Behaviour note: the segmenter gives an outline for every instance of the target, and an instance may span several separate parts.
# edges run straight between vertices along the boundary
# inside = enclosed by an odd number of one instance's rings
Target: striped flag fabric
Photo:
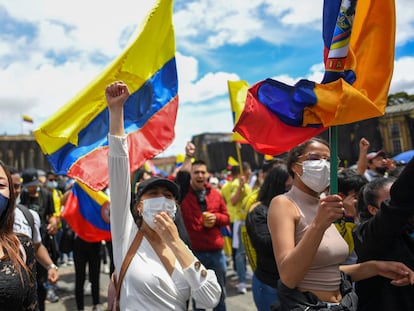
[[[82,239],[88,242],[94,242],[107,241],[111,240],[109,213],[110,213],[110,198],[102,191],[94,191],[85,185],[78,182],[75,182],[68,197],[61,215],[77,235]]]
[[[276,155],[288,151],[293,147],[322,132],[331,126],[346,124],[383,115],[385,111],[389,87],[393,72],[395,41],[395,1],[376,1],[324,0],[323,26],[325,76],[321,83],[301,79],[293,86],[271,79],[261,80],[249,89],[244,110],[233,130],[241,134],[252,146],[258,152]]]
[[[164,150],[171,144],[175,136],[174,130],[178,105],[178,85],[175,55],[175,39],[172,21],[173,0],[158,0],[154,7],[132,41],[120,55],[94,80],[77,95],[34,131],[35,138],[57,174],[63,174],[80,181],[95,191],[105,188],[108,184],[108,146],[109,118],[104,93],[106,86],[113,81],[122,80],[128,85],[131,93],[124,106],[125,131],[129,146],[131,171],[135,171],[144,164],[146,160],[151,159]]]

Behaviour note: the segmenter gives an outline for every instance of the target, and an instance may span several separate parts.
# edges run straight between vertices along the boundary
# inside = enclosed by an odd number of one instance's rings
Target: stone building
[[[359,141],[363,136],[371,142],[370,151],[384,149],[390,157],[405,151],[414,149],[414,102],[405,102],[388,106],[384,116],[365,120],[345,125],[338,126],[338,154],[342,161],[342,165],[347,166],[354,164],[357,160],[359,149]],[[12,165],[21,170],[30,167],[35,167],[46,171],[52,168],[32,135],[21,135],[7,136],[0,136],[0,159],[7,164]],[[238,159],[236,144],[231,141],[231,133],[204,133],[193,136],[192,141],[198,146],[196,157],[205,161],[212,172],[217,172],[227,168],[227,160],[229,156]],[[257,153],[247,144],[242,144],[240,150],[242,160],[250,163],[253,169],[259,168],[263,159],[263,155]],[[172,171],[175,165],[175,157],[152,159],[155,165],[168,172]],[[329,134],[327,130],[320,136],[329,141]]]

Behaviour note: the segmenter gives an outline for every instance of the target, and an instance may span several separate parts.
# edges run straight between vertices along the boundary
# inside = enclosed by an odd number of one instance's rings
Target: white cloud
[[[3,108],[1,132],[15,133],[20,132],[20,114],[24,113],[33,117],[38,125],[71,99],[102,71],[110,61],[119,54],[136,25],[140,23],[155,0],[119,0],[115,1],[89,0],[56,1],[52,0],[37,0],[35,4],[30,0],[0,0],[0,6],[4,7],[12,18],[20,22],[30,23],[37,30],[34,35],[18,37],[14,40],[4,39],[7,33],[0,33],[0,84],[4,86],[0,95],[0,104]],[[179,79],[180,106],[177,121],[175,143],[164,153],[169,155],[182,151],[184,144],[191,136],[205,132],[231,131],[232,125],[229,100],[227,94],[227,80],[240,80],[236,68],[229,68],[223,63],[217,51],[229,45],[236,46],[243,54],[243,45],[258,39],[274,45],[276,49],[287,42],[293,45],[316,44],[314,35],[320,33],[321,23],[322,1],[229,0],[225,1],[209,0],[176,0],[174,19],[178,50],[176,55]],[[414,69],[414,55],[396,60],[391,92],[404,91],[414,95],[414,82],[412,76]],[[414,39],[414,16],[409,9],[413,0],[397,0],[397,42],[399,47]],[[323,64],[309,65],[306,78],[320,82],[323,74]],[[274,72],[274,78],[292,85],[300,78],[287,72]],[[104,62],[91,62],[91,58],[99,52]],[[249,73],[245,72],[242,78],[249,80]],[[293,55],[289,62],[295,67]]]
[[[414,78],[413,74],[414,70],[414,57],[403,57],[394,62],[394,71],[393,78],[391,84],[390,90],[390,94],[403,91],[409,94],[414,94]]]

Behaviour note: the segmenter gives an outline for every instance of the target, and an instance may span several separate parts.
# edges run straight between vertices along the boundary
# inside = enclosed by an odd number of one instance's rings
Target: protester
[[[47,250],[42,243],[40,231],[40,218],[37,212],[30,210],[22,204],[16,204],[14,224],[14,232],[24,234],[31,238],[34,246],[36,260],[47,270],[47,278],[49,283],[54,284],[56,283],[59,277],[58,269],[51,259]],[[21,191],[21,178],[19,172],[13,167],[8,166],[7,168],[11,176],[15,197],[18,198]]]
[[[359,143],[359,157],[357,163],[357,172],[362,175],[364,175],[367,180],[371,181],[376,178],[381,177],[387,177],[389,172],[395,170],[396,166],[393,160],[388,158],[384,150],[375,151],[368,153],[368,151],[370,144],[368,140],[362,137]]]
[[[354,231],[355,250],[358,256],[358,262],[364,262],[370,260],[397,260],[402,262],[410,268],[414,270],[414,240],[412,236],[414,229],[414,203],[412,182],[414,175],[414,157],[401,173],[396,181],[390,178],[378,178],[365,185],[361,191],[358,206],[361,222]],[[372,278],[363,280],[356,283],[356,289],[359,299],[358,310],[364,311],[373,310],[414,310],[414,286],[395,287],[390,284],[389,280],[381,276],[377,276]]]
[[[414,272],[403,264],[396,262],[369,261],[361,264],[349,265],[341,265],[348,256],[348,245],[335,227],[334,222],[342,217],[344,212],[342,198],[338,195],[320,195],[330,185],[330,149],[326,142],[318,138],[313,138],[292,149],[289,153],[287,163],[288,169],[293,177],[293,185],[291,190],[284,194],[276,196],[271,202],[268,213],[268,223],[275,257],[280,277],[278,284],[278,295],[280,300],[276,310],[315,310],[323,306],[328,309],[334,305],[335,310],[357,310],[357,297],[351,282],[380,275],[390,278],[393,285],[401,285],[414,284]]]
[[[254,301],[258,311],[269,311],[272,304],[276,302],[278,298],[277,293],[277,281],[279,277],[274,255],[271,238],[267,223],[267,219],[268,209],[272,198],[289,190],[292,184],[292,178],[289,174],[285,165],[280,165],[273,168],[267,173],[263,183],[260,188],[257,198],[257,202],[252,206],[248,213],[246,220],[246,228],[252,244],[255,250],[256,256],[256,268],[252,280],[252,289]]]
[[[180,187],[181,208],[184,222],[191,242],[191,246],[194,253],[204,266],[215,271],[222,292],[219,304],[213,309],[216,311],[226,310],[225,298],[226,296],[225,286],[226,280],[226,260],[223,249],[224,245],[224,239],[220,229],[229,225],[229,217],[226,205],[219,191],[211,187],[208,181],[208,172],[206,163],[201,160],[192,161],[196,151],[195,145],[188,141],[185,148],[186,157],[176,176],[176,181]],[[197,306],[194,310],[202,310],[202,308]]]
[[[42,241],[54,263],[56,263],[59,255],[57,243],[55,235],[57,234],[58,228],[58,223],[56,218],[54,215],[55,211],[54,206],[53,199],[49,191],[40,186],[39,175],[37,169],[33,168],[28,168],[22,172],[22,191],[20,195],[20,204],[25,205],[26,207],[35,211],[39,214],[41,222],[40,232],[42,237]],[[48,271],[38,262],[36,267],[37,271],[37,290],[39,311],[45,311],[45,301],[48,293],[47,282]]]
[[[246,280],[247,266],[245,249],[241,237],[241,226],[244,226],[247,213],[242,207],[242,201],[253,191],[248,183],[251,172],[251,165],[247,162],[243,162],[241,166],[243,170],[242,172],[240,166],[233,166],[231,169],[232,180],[227,182],[221,189],[221,193],[226,203],[230,216],[230,220],[232,235],[232,256],[234,261],[234,267],[238,277],[237,291],[241,294],[246,294]]]
[[[58,182],[57,175],[52,171],[48,171],[45,176],[46,180],[44,185],[45,189],[49,191],[52,197],[53,201],[54,209],[54,213],[53,215],[56,220],[57,232],[55,236],[57,245],[59,245],[63,233],[62,229],[61,214],[63,194],[58,188]],[[59,298],[56,293],[56,287],[48,281],[45,285],[47,292],[46,299],[51,302],[58,302]],[[57,251],[57,258],[54,259],[57,264],[62,255],[58,246]]]
[[[93,306],[92,310],[96,311],[100,310],[99,304],[100,302],[100,266],[101,256],[100,250],[101,246],[101,242],[89,242],[77,236],[76,236],[74,240],[73,256],[75,269],[75,295],[77,307],[78,310],[84,310],[84,289],[86,277],[86,266],[88,263],[88,279],[91,284],[92,302]]]
[[[366,178],[349,167],[338,172],[338,193],[341,197],[343,201],[344,216],[334,223],[340,233],[347,243],[349,248],[349,255],[344,264],[353,264],[358,260],[354,250],[354,244],[352,232],[356,224],[359,222],[357,212],[358,195],[361,189],[367,182]]]
[[[177,228],[172,219],[177,208],[176,203],[179,193],[178,187],[174,182],[158,177],[154,177],[139,184],[136,199],[135,212],[136,224],[130,212],[131,186],[127,139],[124,132],[123,106],[130,94],[127,86],[121,82],[115,82],[108,86],[105,91],[109,112],[110,128],[109,139],[109,168],[111,203],[112,210],[110,214],[115,267],[118,276],[123,261],[134,238],[141,232],[143,239],[131,262],[121,285],[120,310],[186,310],[188,302],[191,296],[196,302],[197,307],[212,308],[218,303],[221,293],[214,271],[206,269],[193,254],[184,242],[180,239]]]
[[[17,311],[26,310],[37,310],[36,281],[36,272],[34,250],[31,239],[25,235],[13,233],[15,202],[15,194],[13,188],[13,181],[3,162],[0,161],[0,308],[3,310]]]

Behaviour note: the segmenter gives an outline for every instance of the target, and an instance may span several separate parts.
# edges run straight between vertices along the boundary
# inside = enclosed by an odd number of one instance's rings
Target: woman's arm
[[[285,196],[281,195],[276,197],[271,201],[268,214],[268,221],[269,229],[272,239],[273,248],[281,280],[283,284],[290,288],[295,288],[299,282],[303,279],[309,268],[313,260],[324,234],[325,230],[337,219],[342,216],[343,212],[341,198],[337,195],[330,195],[320,200],[320,202],[316,216],[297,245],[295,243],[295,228],[300,216],[295,204]]]
[[[404,264],[400,262],[388,261],[378,261],[373,260],[351,265],[346,265],[340,266],[340,270],[344,272],[350,276],[354,282],[376,276],[380,276],[391,279],[391,284],[397,286],[414,285],[414,272]]]
[[[105,91],[109,114],[109,126],[110,130],[108,138],[109,152],[108,162],[109,182],[111,201],[110,212],[111,230],[113,245],[114,263],[118,273],[124,257],[134,236],[137,229],[134,225],[133,219],[129,209],[131,196],[130,191],[131,186],[130,181],[130,171],[128,153],[128,146],[124,131],[124,105],[129,95],[128,87],[123,82],[114,82],[107,87]]]
[[[123,114],[124,110],[123,107],[125,102],[128,98],[130,94],[127,85],[122,82],[115,82],[106,87],[105,94],[107,103],[109,111],[109,119],[110,130],[109,134],[115,136],[124,136],[124,121]]]

